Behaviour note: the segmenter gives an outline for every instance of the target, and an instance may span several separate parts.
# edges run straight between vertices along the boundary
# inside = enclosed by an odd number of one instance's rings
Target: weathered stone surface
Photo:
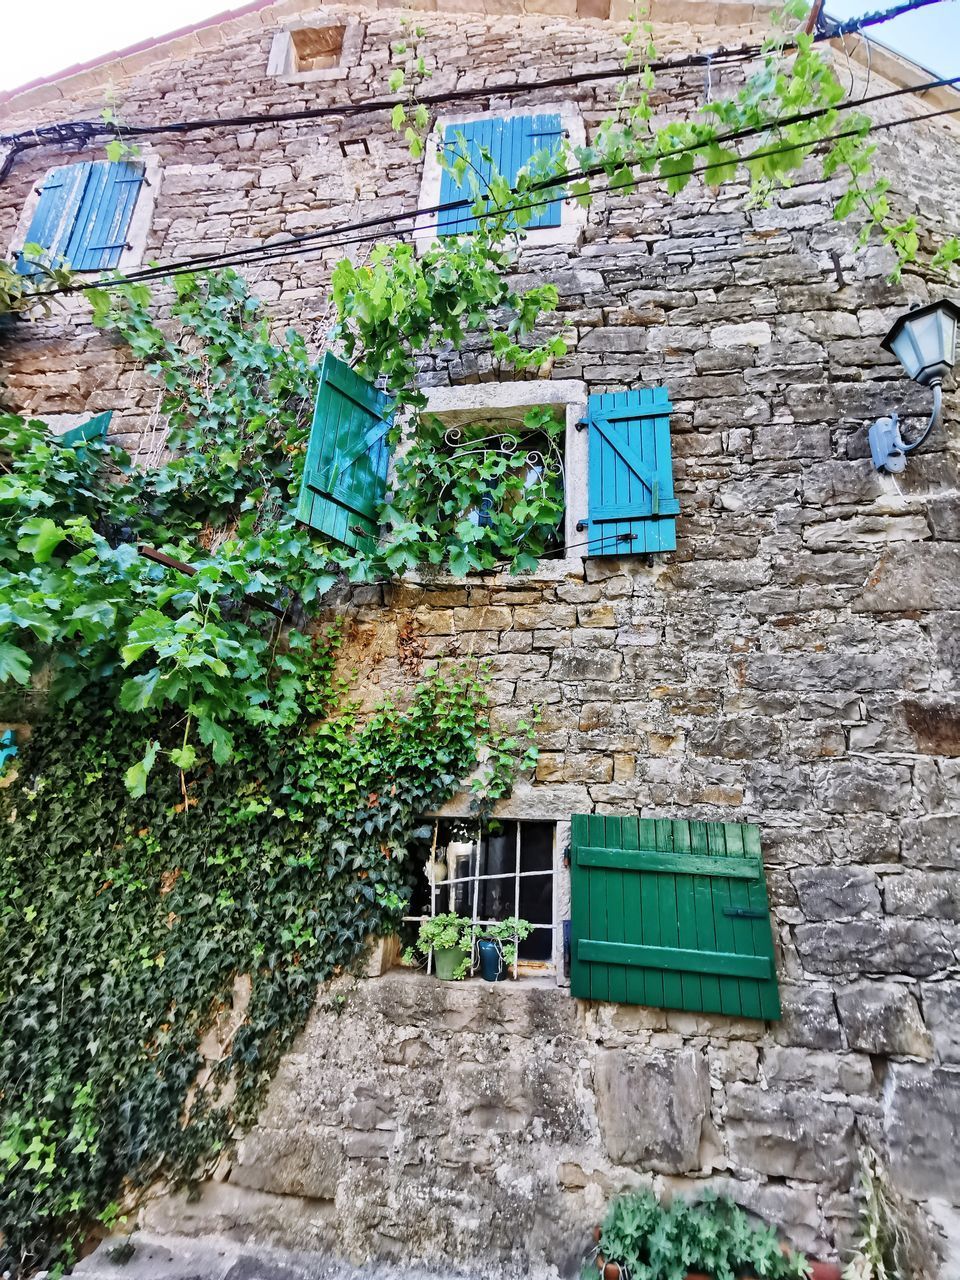
[[[843,922],[830,922],[798,925],[794,934],[798,952],[804,967],[815,973],[852,976],[864,973],[897,974],[926,977],[943,969],[953,962],[954,950],[935,922],[885,918],[877,920],[859,919]]]
[[[829,1185],[844,1185],[852,1170],[854,1115],[849,1107],[825,1102],[815,1093],[793,1089],[787,1092],[761,1089],[748,1084],[734,1084],[727,1091],[726,1127],[729,1137],[731,1154],[739,1166],[779,1177],[810,1179]]]
[[[960,920],[960,872],[936,871],[905,871],[898,875],[884,877],[884,896],[885,908],[888,914],[956,922]]]
[[[800,907],[807,920],[818,921],[865,915],[879,915],[881,910],[880,894],[875,873],[868,868],[850,867],[809,867],[796,870],[792,877],[798,896]]]
[[[922,1000],[925,1018],[930,1031],[937,1056],[943,1063],[960,1064],[960,981],[944,981],[922,985]]]
[[[678,1173],[697,1168],[704,1121],[709,1105],[709,1090],[705,1060],[696,1050],[688,1049],[675,1053],[628,1054],[615,1051],[602,1052],[594,1067],[598,1117],[607,1153],[614,1162],[662,1172]]]
[[[906,985],[889,983],[857,983],[841,989],[837,995],[837,1003],[846,1039],[851,1048],[875,1055],[907,1056],[929,1059],[932,1055],[931,1035],[924,1026],[916,998]]]
[[[813,1049],[839,1049],[841,1045],[840,1027],[833,994],[829,991],[806,984],[783,983],[780,988],[782,1021],[774,1025],[774,1035],[778,1042],[791,1045],[804,1046]]]
[[[957,609],[960,605],[960,548],[950,544],[925,544],[895,547],[880,556],[855,604],[855,608],[873,612],[902,611],[910,609]]]
[[[920,1198],[931,1197],[953,1199],[960,1182],[960,1071],[949,1068],[930,1068],[896,1063],[890,1068],[889,1103],[884,1118],[884,1132],[889,1151],[890,1171],[896,1185],[908,1194]]]

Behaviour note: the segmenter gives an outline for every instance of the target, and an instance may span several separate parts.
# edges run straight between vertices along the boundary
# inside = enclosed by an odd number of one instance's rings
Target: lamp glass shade
[[[958,319],[960,319],[960,308],[948,300],[917,308],[898,319],[881,345],[892,352],[901,363],[909,377],[922,385],[941,380],[955,363]]]

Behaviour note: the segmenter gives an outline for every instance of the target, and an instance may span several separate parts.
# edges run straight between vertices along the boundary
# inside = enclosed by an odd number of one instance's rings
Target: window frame
[[[273,34],[266,72],[266,76],[284,83],[297,85],[345,79],[358,64],[364,37],[364,28],[362,23],[354,19],[325,17],[321,20],[309,19],[293,22]],[[295,31],[310,29],[322,29],[344,27],[344,33],[338,60],[335,66],[306,71],[297,71],[297,55],[292,36]]]
[[[517,823],[517,846],[515,866],[514,877],[516,886],[513,915],[520,915],[517,907],[520,877],[526,874],[551,877],[551,924],[533,926],[539,929],[549,928],[551,935],[551,952],[549,962],[525,962],[518,958],[512,967],[513,980],[551,980],[559,987],[570,987],[565,955],[565,923],[570,919],[570,876],[565,854],[569,846],[571,824],[569,819],[561,820],[538,813],[534,814],[504,813],[495,815],[500,821]],[[553,825],[553,846],[552,869],[529,873],[519,872],[519,843],[523,824],[535,823]],[[496,879],[504,876],[474,874],[456,879],[473,885],[471,918],[477,926],[488,922],[477,918],[477,895],[480,881]],[[440,822],[471,820],[451,812],[441,812],[427,817],[433,825],[432,857],[437,848]],[[419,924],[436,916],[437,885],[430,881],[430,915],[404,915],[404,923]],[[426,974],[433,973],[432,950],[427,957]],[[471,969],[470,976],[476,976],[476,971]],[[440,885],[452,883],[449,879]]]
[[[588,432],[577,427],[586,417],[589,392],[586,383],[572,379],[543,380],[512,382],[486,382],[448,387],[423,388],[428,400],[423,413],[440,419],[451,427],[487,414],[508,420],[514,416],[519,424],[528,408],[542,406],[563,409],[565,421],[564,450],[565,505],[564,514],[564,554],[541,559],[537,568],[521,575],[511,574],[506,570],[477,571],[511,580],[558,579],[583,569],[586,533],[577,529],[577,524],[587,519],[588,489]],[[442,568],[430,576],[432,580],[462,582]],[[410,444],[409,427],[405,425],[397,455],[401,457],[405,446]],[[395,467],[392,459],[387,481],[388,494],[394,481]],[[423,567],[404,576],[412,579],[423,575]]]
[[[161,184],[162,168],[159,155],[143,149],[137,160],[144,165],[144,175],[134,205],[127,231],[127,247],[122,251],[116,268],[95,268],[77,269],[68,264],[70,270],[82,275],[97,275],[106,270],[115,270],[121,273],[141,265],[146,251],[146,245]],[[15,261],[27,240],[27,235],[41,197],[41,191],[54,170],[64,168],[64,164],[55,164],[46,169],[32,187],[22,207],[15,232],[8,246],[8,257]],[[89,162],[80,157],[74,157],[68,162],[70,166]]]
[[[426,142],[418,205],[419,209],[430,209],[439,205],[443,170],[439,158],[440,146],[447,129],[490,119],[506,119],[541,114],[558,114],[571,146],[586,146],[585,124],[579,104],[565,99],[558,103],[537,103],[526,107],[501,110],[450,114],[439,116]],[[588,211],[575,200],[570,198],[562,200],[559,226],[534,228],[525,232],[522,244],[527,247],[566,245],[574,246],[579,243],[586,225]],[[413,241],[418,252],[422,252],[438,241],[437,226],[437,214],[421,214],[413,225]]]

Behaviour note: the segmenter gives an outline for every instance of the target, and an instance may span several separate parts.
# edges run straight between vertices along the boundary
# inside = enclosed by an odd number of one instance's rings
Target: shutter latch
[[[734,908],[724,908],[722,913],[726,916],[738,919],[763,920],[766,919],[768,913],[764,910],[736,907]]]

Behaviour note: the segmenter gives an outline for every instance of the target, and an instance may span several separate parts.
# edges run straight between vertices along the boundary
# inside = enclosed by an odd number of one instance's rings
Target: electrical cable
[[[274,243],[195,257],[133,271],[112,281],[77,284],[44,292],[45,298],[103,288],[104,283],[138,283],[153,279],[168,278],[216,267],[251,265],[281,260],[311,248],[320,250],[370,243],[398,236],[397,224],[455,209],[468,209],[474,201],[465,199],[302,233]],[[717,144],[736,141],[843,110],[921,90],[924,86],[912,86],[875,95],[871,98],[842,103],[717,136],[714,140]],[[862,134],[863,130],[851,129],[809,141],[762,149],[740,159],[741,164],[750,159],[812,149],[823,144]],[[601,165],[532,183],[530,191],[552,190],[578,178],[598,177],[606,172]],[[867,134],[956,113],[958,107],[871,124]],[[588,189],[584,194],[600,194],[664,179],[659,173],[645,173],[622,183]],[[664,152],[658,159],[670,158],[699,149],[702,142]],[[537,208],[554,203],[558,196],[554,193],[544,200],[520,205],[519,209]],[[724,165],[720,162],[690,168],[691,177]],[[353,232],[369,232],[375,228],[388,228],[373,235],[366,234],[346,239],[337,238]],[[502,215],[497,209],[473,214],[478,220]],[[960,81],[960,76],[929,82],[933,85],[953,84]]]
[[[410,100],[394,97],[275,113],[254,113],[242,116],[214,117],[149,125],[107,123],[93,120],[68,121],[50,125],[40,125],[11,134],[0,134],[0,144],[13,147],[0,170],[0,182],[7,175],[16,155],[29,148],[67,142],[88,142],[98,138],[144,137],[167,133],[180,134],[209,129],[244,128],[335,117],[342,118],[393,110],[397,105],[411,106]],[[716,50],[629,67],[607,68],[535,81],[499,84],[418,96],[414,105],[435,106],[471,99],[510,96],[547,89],[576,87],[582,84],[667,70],[700,67],[753,59],[763,55],[765,48],[762,44],[743,45],[739,48]],[[812,37],[815,42],[826,41],[884,23],[914,10],[947,0],[907,0],[902,4],[840,23],[820,19],[823,27]],[[787,41],[784,49],[796,48],[796,42]]]

